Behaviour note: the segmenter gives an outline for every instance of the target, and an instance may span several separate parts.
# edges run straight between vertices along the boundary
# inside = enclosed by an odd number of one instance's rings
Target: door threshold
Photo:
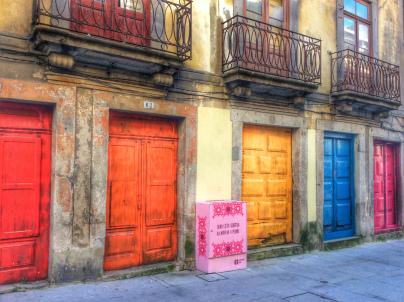
[[[30,290],[41,289],[49,286],[49,281],[45,280],[40,281],[24,282],[15,283],[0,285],[0,295],[5,294],[16,292],[24,292]]]
[[[342,248],[346,248],[355,246],[361,243],[361,237],[359,236],[350,236],[352,237],[341,238],[324,241],[324,250],[333,250]]]
[[[173,271],[178,268],[178,263],[174,261],[169,262],[165,262],[153,264],[143,265],[126,269],[118,270],[106,271],[100,279],[105,281],[120,280],[128,279],[136,277],[152,275],[165,273]]]
[[[277,245],[259,248],[251,249],[247,251],[248,260],[250,261],[267,259],[269,258],[282,257],[295,255],[303,253],[303,249],[301,244],[291,243],[289,244]]]
[[[404,235],[403,232],[402,228],[394,228],[396,229],[384,230],[382,232],[376,233],[374,235],[374,239],[379,241],[394,240],[403,238]]]
[[[332,243],[341,242],[345,241],[356,240],[360,239],[360,236],[349,236],[351,237],[341,238],[329,240],[324,241],[325,244]]]

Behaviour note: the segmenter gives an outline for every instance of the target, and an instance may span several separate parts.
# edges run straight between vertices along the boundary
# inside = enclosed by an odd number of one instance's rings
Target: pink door
[[[398,156],[398,150],[397,145],[383,142],[376,142],[374,148],[374,206],[375,232],[378,233],[395,229],[399,226],[398,219],[398,213],[396,201],[397,193],[397,186]]]

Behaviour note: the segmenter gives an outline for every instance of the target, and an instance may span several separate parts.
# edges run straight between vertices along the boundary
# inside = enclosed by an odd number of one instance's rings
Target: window
[[[276,26],[286,28],[288,28],[287,14],[288,12],[288,0],[244,0],[244,15],[249,18]]]
[[[138,0],[119,0],[119,7],[122,8],[129,10],[133,10],[137,12],[143,13],[143,2]]]
[[[371,55],[372,51],[371,38],[371,8],[370,3],[362,0],[344,0],[344,47],[347,49],[351,49],[367,55]]]

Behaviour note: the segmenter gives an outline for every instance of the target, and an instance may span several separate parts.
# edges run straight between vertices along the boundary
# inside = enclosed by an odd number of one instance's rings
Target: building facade
[[[199,200],[235,199],[248,201],[248,252],[252,259],[322,248],[328,244],[371,241],[381,237],[401,236],[403,215],[404,149],[404,110],[401,93],[403,64],[403,0],[397,0],[102,0],[0,0],[0,284],[40,280],[55,282],[194,267],[195,241],[195,202]]]

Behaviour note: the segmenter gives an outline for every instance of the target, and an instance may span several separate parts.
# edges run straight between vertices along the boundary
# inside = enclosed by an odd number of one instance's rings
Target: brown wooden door
[[[104,266],[104,270],[121,269],[148,263],[172,260],[176,257],[177,248],[176,227],[176,186],[177,134],[175,122],[161,119],[152,119],[125,114],[111,113],[110,128],[108,185],[107,208],[107,230]]]
[[[71,14],[72,18],[71,29],[76,31],[119,41],[123,41],[144,46],[149,44],[148,37],[150,33],[150,25],[151,7],[150,0],[106,0],[102,1],[98,0],[71,0]]]
[[[146,142],[145,150],[146,154],[145,159],[146,174],[144,198],[145,198],[145,206],[144,221],[145,221],[143,245],[143,263],[151,263],[175,258],[177,245],[176,230],[176,172],[177,142],[170,140],[152,140]]]
[[[48,270],[50,183],[51,149],[51,110],[45,107],[29,105],[22,105],[3,102],[0,106],[0,284],[23,281],[34,281],[47,278]]]
[[[281,30],[289,28],[289,0],[244,0],[244,16],[248,18],[246,28],[246,32],[243,38],[245,42],[243,51],[245,60],[245,68],[252,69],[265,73],[281,76],[287,76],[290,69],[290,49],[291,47],[287,31]]]
[[[140,170],[141,164],[141,141],[133,139],[121,138],[111,138],[109,144],[109,167],[107,209],[107,230],[105,260],[105,269],[115,269],[133,266],[140,264],[141,240],[140,228],[141,212],[141,194],[140,196],[141,176]]]
[[[245,125],[243,133],[242,200],[247,201],[248,217],[248,246],[255,247],[286,243],[292,241],[292,187],[291,152],[291,132],[289,129],[273,128],[251,125]]]

